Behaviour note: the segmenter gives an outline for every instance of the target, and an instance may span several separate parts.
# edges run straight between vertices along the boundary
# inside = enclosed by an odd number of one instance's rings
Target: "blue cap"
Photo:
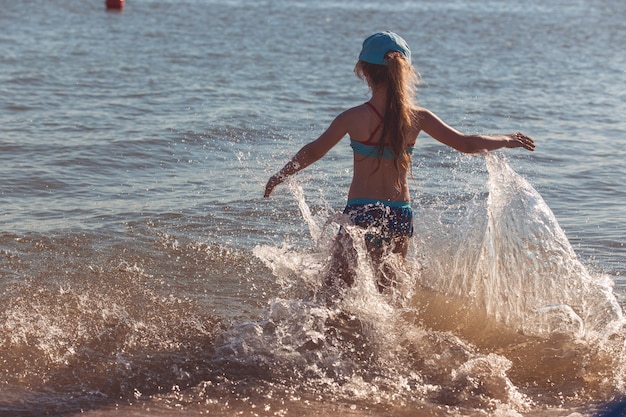
[[[361,52],[358,59],[372,64],[387,65],[387,61],[384,56],[390,51],[396,51],[401,53],[406,58],[408,62],[411,62],[411,54],[409,46],[404,39],[395,33],[388,31],[376,33],[365,39],[363,43]]]

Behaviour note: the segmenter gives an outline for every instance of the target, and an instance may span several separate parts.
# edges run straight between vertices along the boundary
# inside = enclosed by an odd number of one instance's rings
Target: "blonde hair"
[[[390,51],[385,56],[388,65],[373,64],[359,60],[356,65],[354,71],[359,78],[368,82],[371,86],[386,86],[387,94],[381,138],[377,146],[377,154],[380,161],[386,146],[390,147],[394,155],[394,164],[397,171],[410,169],[411,157],[407,150],[409,139],[409,133],[418,121],[414,117],[413,107],[419,78],[411,63],[407,61],[401,53],[394,51]]]

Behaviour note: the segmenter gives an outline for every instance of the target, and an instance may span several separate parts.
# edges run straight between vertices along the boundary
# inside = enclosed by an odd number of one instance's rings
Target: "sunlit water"
[[[366,2],[130,1],[122,13],[106,12],[100,0],[66,3],[55,1],[4,2],[0,16],[0,172],[3,179],[0,189],[0,416],[75,415],[201,415],[588,416],[604,403],[625,395],[624,275],[626,100],[624,1],[577,2],[501,1]],[[491,133],[521,130],[536,138],[536,153],[509,150],[486,156],[465,157],[421,135],[414,157],[413,205],[416,231],[406,263],[395,261],[397,284],[380,295],[358,230],[351,229],[359,258],[357,283],[339,301],[330,303],[321,287],[351,177],[350,145],[343,143],[265,200],[261,198],[265,180],[344,109],[367,99],[367,89],[351,72],[363,37],[382,29],[393,29],[407,38],[423,80],[419,101],[461,130]]]

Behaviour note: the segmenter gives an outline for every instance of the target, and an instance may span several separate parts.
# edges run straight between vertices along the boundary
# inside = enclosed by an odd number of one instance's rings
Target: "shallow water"
[[[39,0],[4,3],[0,16],[2,61],[0,68],[0,201],[0,416],[75,415],[292,415],[559,416],[592,415],[600,405],[625,394],[624,264],[625,76],[624,2],[506,1],[367,2],[131,1],[121,13],[106,12],[100,0],[71,3]],[[388,27],[402,34],[413,47],[414,63],[423,76],[419,101],[460,130],[491,133],[522,130],[537,140],[536,153],[509,150],[489,156],[464,157],[421,135],[414,157],[413,205],[416,229],[407,263],[394,265],[398,282],[386,294],[378,294],[370,264],[360,261],[356,286],[338,303],[328,305],[319,289],[351,176],[349,145],[343,143],[268,199],[261,199],[264,181],[306,142],[316,137],[340,110],[367,100],[367,89],[351,72],[363,37]]]

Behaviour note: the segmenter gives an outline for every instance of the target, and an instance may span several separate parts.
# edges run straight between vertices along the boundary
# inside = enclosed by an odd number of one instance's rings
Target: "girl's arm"
[[[490,151],[505,147],[510,148],[522,147],[530,151],[534,151],[535,145],[533,139],[519,132],[511,134],[495,136],[479,135],[480,134],[468,135],[464,134],[449,126],[434,114],[426,109],[420,108],[418,112],[420,127],[430,136],[444,144],[464,153],[475,153],[485,151]]]
[[[347,119],[344,112],[336,117],[324,133],[317,139],[301,148],[291,160],[277,173],[270,178],[265,188],[264,197],[269,197],[275,187],[281,183],[288,177],[296,173],[317,161],[321,158],[345,136],[347,132]]]

